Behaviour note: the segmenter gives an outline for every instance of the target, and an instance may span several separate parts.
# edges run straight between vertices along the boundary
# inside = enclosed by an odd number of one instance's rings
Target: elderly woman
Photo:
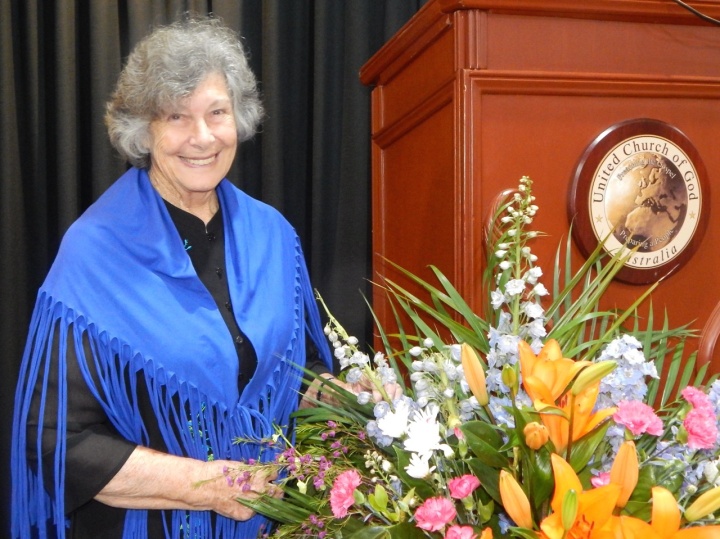
[[[276,424],[286,429],[303,388],[301,366],[313,363],[315,371],[329,377],[330,360],[297,235],[279,212],[239,191],[225,177],[235,156],[237,144],[253,135],[262,114],[254,79],[237,36],[213,19],[192,19],[155,30],[131,53],[107,109],[106,120],[113,145],[133,165],[68,230],[49,275],[39,291],[23,361],[16,399],[13,451],[13,536],[131,537],[254,538],[268,523],[236,500],[273,492],[271,467],[260,468],[246,481],[229,482],[223,473],[251,459],[270,461],[276,452],[262,443],[274,434]],[[316,380],[306,394],[315,396]]]

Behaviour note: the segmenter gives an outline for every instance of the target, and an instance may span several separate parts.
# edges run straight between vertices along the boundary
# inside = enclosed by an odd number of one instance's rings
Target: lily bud
[[[523,430],[526,445],[533,450],[538,450],[547,443],[549,436],[549,432],[546,426],[537,422],[531,422],[526,424]]]
[[[490,527],[486,527],[482,532],[479,538],[480,539],[493,539],[493,533],[491,528]]]
[[[573,489],[569,489],[565,494],[563,499],[561,516],[563,529],[567,532],[574,526],[578,510],[578,499],[577,492]]]
[[[686,510],[684,516],[690,522],[698,520],[720,509],[720,486],[719,486],[705,492],[696,499]]]
[[[623,508],[637,485],[639,473],[639,467],[637,454],[634,442],[630,441],[626,441],[620,447],[610,472],[610,483],[617,485],[621,487],[621,492],[615,505],[619,508]]]
[[[504,508],[512,520],[520,527],[532,529],[533,524],[529,499],[515,478],[505,470],[501,470],[499,478],[499,489],[502,502]]]
[[[608,360],[592,364],[581,371],[576,378],[571,390],[573,395],[577,396],[589,387],[598,382],[616,368],[618,362],[610,360]]]
[[[461,344],[461,361],[466,380],[473,394],[481,406],[487,406],[489,402],[485,378],[485,374],[481,363],[474,349],[466,343]]]
[[[518,377],[516,369],[511,365],[505,364],[501,372],[501,379],[503,383],[509,388],[513,396],[516,396],[518,391]]]

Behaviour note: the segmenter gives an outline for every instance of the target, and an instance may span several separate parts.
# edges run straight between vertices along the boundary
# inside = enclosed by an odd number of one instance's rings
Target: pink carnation
[[[713,448],[717,439],[718,435],[717,419],[713,409],[694,407],[687,415],[683,423],[683,425],[688,434],[688,446],[692,449],[709,449]]]
[[[592,477],[590,481],[593,487],[597,488],[611,484],[610,483],[610,472],[602,472],[597,475]]]
[[[445,539],[475,539],[477,536],[472,527],[466,526],[452,525],[448,530],[444,538]]]
[[[617,410],[613,416],[614,421],[619,425],[625,426],[633,435],[637,436],[646,433],[657,436],[661,435],[663,431],[663,424],[661,420],[650,406],[639,401],[621,401],[618,405]]]
[[[416,511],[414,515],[417,523],[417,527],[429,531],[437,531],[441,529],[456,517],[457,513],[454,505],[452,501],[443,497],[436,497],[432,498],[428,498]]]
[[[354,491],[362,482],[359,473],[355,470],[347,470],[336,477],[330,492],[330,502],[333,515],[337,518],[344,518],[347,514],[349,508],[354,504]]]
[[[695,408],[703,408],[713,411],[713,405],[708,395],[707,395],[701,390],[692,386],[687,386],[682,392],[682,396]]]
[[[459,499],[465,498],[470,495],[474,490],[480,486],[480,482],[478,478],[470,474],[466,474],[460,477],[451,479],[448,483],[448,487],[452,498]]]

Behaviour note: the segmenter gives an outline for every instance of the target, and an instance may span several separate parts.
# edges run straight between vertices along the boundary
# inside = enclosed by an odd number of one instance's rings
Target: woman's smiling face
[[[237,146],[237,131],[231,101],[224,77],[219,74],[211,74],[199,85],[191,95],[151,123],[151,168],[150,173],[155,183],[161,185],[163,190],[173,191],[183,199],[205,196],[216,187],[228,172],[235,157]]]

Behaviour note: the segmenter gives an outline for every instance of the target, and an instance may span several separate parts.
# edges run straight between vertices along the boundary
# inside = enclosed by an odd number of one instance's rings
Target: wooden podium
[[[673,125],[691,141],[705,166],[704,215],[708,224],[688,261],[662,281],[651,297],[655,311],[661,315],[666,307],[672,326],[688,323],[701,331],[720,301],[720,187],[716,183],[720,175],[720,30],[669,0],[431,0],[361,69],[361,82],[372,86],[373,277],[384,276],[406,283],[384,260],[388,259],[424,277],[430,277],[429,264],[438,266],[477,311],[481,306],[480,278],[484,269],[483,230],[497,194],[516,185],[523,174],[532,177],[539,208],[536,229],[549,235],[532,245],[549,280],[557,247],[568,238],[570,220],[568,198],[581,157],[590,145],[611,126],[634,118],[650,118]],[[646,287],[616,281],[607,296],[614,307],[627,307]],[[716,335],[705,335],[703,358],[720,371],[720,344],[715,351]],[[389,324],[393,317],[379,288],[372,299],[381,321]],[[720,18],[720,1],[696,0],[691,5],[710,17]],[[578,266],[585,259],[576,245],[573,255]]]

